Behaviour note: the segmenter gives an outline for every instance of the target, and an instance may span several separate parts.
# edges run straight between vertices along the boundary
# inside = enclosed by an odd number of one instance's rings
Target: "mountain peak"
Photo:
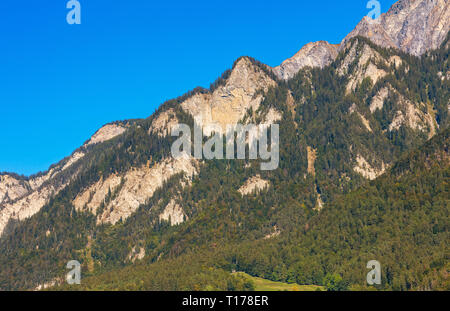
[[[413,55],[419,56],[430,50],[439,48],[441,44],[445,39],[450,28],[450,5],[448,0],[400,0],[391,7],[388,12],[381,15],[376,21],[366,16],[362,19],[352,32],[347,35],[339,45],[334,45],[324,41],[308,43],[292,57],[286,60],[279,66],[273,68],[273,72],[281,79],[287,80],[291,78],[301,69],[308,66],[322,68],[330,64],[337,56],[338,52],[342,51],[351,38],[358,36],[366,37],[376,44],[386,48],[396,48]]]
[[[450,28],[450,5],[448,0],[400,0],[393,5],[388,12],[381,15],[378,20],[372,20],[365,16],[356,27],[343,41],[342,47],[351,38],[358,36],[366,37],[376,44],[385,47],[390,47],[397,48],[407,53],[419,56],[429,50],[438,48],[445,38]]]
[[[281,79],[287,80],[293,77],[301,68],[308,67],[318,67],[322,68],[331,63],[336,57],[338,53],[338,49],[339,45],[335,45],[331,44],[326,41],[320,41],[316,42],[312,42],[307,44],[298,52],[292,57],[286,60],[279,66],[273,69],[274,73]]]

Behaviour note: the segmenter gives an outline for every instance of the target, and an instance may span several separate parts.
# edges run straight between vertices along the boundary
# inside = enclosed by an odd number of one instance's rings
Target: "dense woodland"
[[[179,183],[181,175],[174,176],[129,218],[114,225],[95,225],[95,215],[77,212],[71,203],[77,194],[91,184],[112,173],[122,173],[133,167],[155,163],[168,156],[174,138],[147,134],[150,124],[163,110],[174,109],[180,122],[192,125],[194,120],[179,107],[182,101],[198,92],[210,92],[224,83],[229,75],[229,70],[207,90],[199,88],[179,98],[165,103],[148,119],[129,122],[129,130],[113,140],[89,147],[90,153],[60,178],[69,178],[73,170],[82,170],[77,178],[34,216],[20,223],[10,223],[0,242],[0,289],[30,289],[65,275],[67,261],[75,259],[82,263],[83,281],[80,287],[63,286],[58,289],[189,290],[253,290],[253,284],[231,271],[242,271],[254,276],[290,283],[324,285],[331,290],[365,290],[366,262],[373,259],[380,261],[383,269],[381,290],[450,289],[447,277],[449,268],[449,185],[448,126],[449,80],[442,80],[437,73],[449,71],[447,40],[441,48],[420,58],[378,47],[359,36],[351,41],[360,49],[368,45],[386,58],[398,54],[403,60],[402,66],[385,68],[389,74],[374,85],[370,79],[365,79],[351,95],[345,95],[345,86],[351,72],[341,77],[336,72],[345,57],[345,51],[329,66],[323,69],[304,69],[288,82],[278,81],[278,86],[265,93],[265,100],[255,115],[251,111],[245,118],[262,118],[271,106],[283,113],[280,123],[280,167],[275,171],[260,172],[258,161],[230,160],[206,161],[190,187],[182,188]],[[439,134],[428,142],[425,133],[403,126],[397,131],[385,130],[394,116],[396,99],[393,95],[387,99],[382,109],[373,114],[367,113],[374,133],[365,131],[359,119],[347,111],[354,104],[360,112],[367,111],[372,97],[385,85],[390,85],[412,102],[423,102],[434,108]],[[357,152],[366,158],[393,165],[387,173],[370,183],[354,171],[352,161]],[[190,219],[177,227],[159,221],[158,216],[172,197],[177,199]],[[263,194],[243,196],[236,190],[250,177],[258,174],[272,184]],[[316,175],[307,174],[307,146],[317,149]],[[131,263],[128,257],[133,247],[144,247],[147,256],[140,262]],[[254,64],[275,78],[262,63],[252,60]],[[277,237],[265,239],[276,228],[282,233]],[[289,92],[294,99],[294,109],[287,104]],[[318,194],[326,206],[318,212]]]

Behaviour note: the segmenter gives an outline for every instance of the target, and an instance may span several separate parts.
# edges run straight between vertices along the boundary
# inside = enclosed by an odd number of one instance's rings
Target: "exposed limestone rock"
[[[390,65],[394,67],[394,68],[398,68],[403,64],[403,60],[397,55],[393,55],[395,56],[391,56],[388,62],[389,64]]]
[[[270,108],[266,116],[265,115],[264,123],[267,124],[273,124],[282,119],[282,116],[280,112],[274,108]]]
[[[358,36],[362,36],[383,47],[393,47],[414,55],[421,55],[429,50],[438,48],[445,39],[450,27],[450,16],[449,1],[445,0],[400,0],[393,5],[387,13],[381,15],[379,19],[374,21],[367,17],[363,18],[353,31],[344,38],[340,45],[332,45],[324,41],[310,43],[306,45],[293,57],[285,61],[279,66],[273,69],[274,73],[281,79],[290,79],[301,69],[307,66],[322,68],[335,60],[339,52],[344,49],[351,38]],[[399,57],[395,57],[390,60],[390,64],[401,65]],[[373,65],[368,71],[377,74]],[[349,59],[355,59],[350,54]]]
[[[384,105],[385,100],[387,99],[389,95],[390,87],[385,87],[381,89],[380,89],[376,95],[372,98],[372,101],[370,105],[370,109],[371,113],[373,113],[378,109],[382,109]]]
[[[269,182],[261,178],[260,175],[255,175],[257,176],[252,177],[246,181],[244,185],[237,191],[240,192],[242,196],[247,195],[254,193],[258,193],[267,188],[270,184]]]
[[[27,181],[21,180],[9,175],[0,175],[0,204],[7,202],[13,201],[18,198],[22,197],[27,194],[30,190]]]
[[[379,69],[375,64],[377,62],[382,62],[386,63],[379,53],[374,50],[367,45],[364,45],[364,47],[360,53],[355,52],[355,55],[358,59],[356,67],[352,73],[349,81],[346,88],[346,93],[348,94],[355,90],[356,88],[365,78],[370,77],[374,85],[379,80],[388,74],[383,69]],[[348,67],[352,60],[351,58],[347,59],[351,54],[351,52],[344,61],[344,66],[340,67],[338,72],[341,74],[348,72]],[[353,44],[357,46],[357,43]]]
[[[48,282],[41,284],[34,288],[34,291],[39,291],[59,285],[63,283],[63,279],[61,278],[56,278]]]
[[[182,107],[196,117],[200,117],[201,122],[206,125],[219,124],[224,130],[227,124],[236,124],[245,114],[250,107],[256,112],[262,99],[262,95],[256,96],[257,91],[261,89],[265,91],[271,86],[275,86],[276,82],[255,65],[247,58],[242,58],[235,66],[225,85],[217,89],[211,94],[197,94],[183,103]],[[53,178],[60,172],[68,168],[85,156],[84,151],[77,151],[60,166],[53,167],[46,173],[27,180],[22,186],[18,181],[6,181],[6,177],[0,181],[0,234],[11,217],[22,220],[35,214],[47,203],[49,199],[67,186],[67,181],[63,184],[53,182]],[[179,161],[175,161],[172,169],[170,164],[165,163],[154,168],[156,176],[151,175],[154,173],[140,170],[128,173],[125,177],[128,181],[115,199],[105,209],[102,215],[99,215],[99,222],[108,222],[115,223],[121,218],[126,218],[151,196],[156,188],[162,185],[162,182],[174,174],[182,171],[191,172],[192,166],[185,166]],[[92,186],[90,190],[79,195],[74,202],[79,210],[86,206],[92,213],[96,210],[106,197],[111,187],[112,192],[120,181],[119,176],[113,176]],[[109,140],[121,134],[126,130],[125,126],[114,124],[108,124],[97,131],[85,146],[96,144]],[[159,135],[167,135],[170,125],[175,121],[173,111],[169,110],[154,122],[152,130],[159,131]],[[268,117],[274,121],[279,117],[273,110]],[[132,187],[144,187],[145,192]],[[135,180],[134,185],[130,180]]]
[[[371,180],[373,180],[384,173],[386,169],[386,167],[384,163],[382,163],[382,167],[379,169],[375,168],[367,162],[365,158],[360,155],[357,155],[356,162],[356,166],[354,167],[354,171],[360,174],[365,178]]]
[[[345,49],[345,56],[343,61],[340,66],[337,70],[337,72],[339,76],[343,76],[347,74],[350,66],[355,60],[357,56],[356,54],[357,52],[357,48],[358,42],[356,42],[352,45],[348,44],[342,47]]]
[[[87,146],[104,142],[113,138],[125,132],[126,128],[122,126],[114,124],[107,124],[101,128],[94,134],[86,145]]]
[[[274,73],[281,79],[287,80],[293,77],[301,69],[305,67],[318,67],[322,68],[330,64],[336,57],[338,53],[338,49],[339,45],[334,45],[329,43],[325,41],[320,41],[307,44],[298,52],[292,57],[284,61],[280,66],[273,68]]]
[[[19,220],[23,220],[32,216],[38,212],[48,201],[52,197],[66,187],[67,184],[62,184],[57,187],[50,185],[43,187],[12,203],[5,204],[3,208],[0,212],[0,236],[3,232],[3,231],[9,220],[13,218]]]
[[[360,113],[357,111],[356,106],[354,103],[349,109],[349,114],[354,113],[356,113],[359,117],[361,119],[362,123],[366,129],[370,132],[372,132],[369,121]]]
[[[239,60],[232,71],[224,86],[219,87],[211,94],[196,94],[182,103],[182,107],[186,112],[190,113],[199,125],[202,126],[206,135],[210,134],[214,126],[219,126],[224,134],[227,126],[236,124],[242,119],[249,108],[256,111],[263,99],[263,95],[256,95],[258,90],[262,90],[267,91],[269,87],[276,85],[276,82],[257,66],[253,65],[249,59],[244,57]]]
[[[152,134],[156,134],[160,137],[164,137],[170,134],[173,126],[177,125],[179,122],[173,109],[168,109],[168,110],[161,113],[152,123],[152,124],[149,129],[149,134],[154,133]]]
[[[308,165],[307,172],[313,176],[315,176],[315,161],[317,158],[317,150],[307,146],[307,155]]]
[[[385,47],[393,47],[398,48],[405,52],[415,55],[422,55],[428,50],[438,48],[446,37],[450,27],[450,2],[447,0],[400,0],[393,5],[387,13],[381,15],[378,20],[372,21],[366,16],[357,26],[343,41],[343,45],[351,38],[358,35],[366,37],[378,45]]]
[[[84,149],[80,148],[70,156],[51,168],[45,173],[37,175],[21,180],[19,180],[6,174],[0,176],[0,237],[8,222],[11,218],[23,220],[34,215],[53,197],[66,187],[71,182],[60,177],[60,174],[72,166],[86,155]],[[111,139],[123,133],[126,129],[126,127],[114,124],[109,124],[104,126],[96,132],[84,147],[94,144],[97,144]],[[78,173],[77,171],[71,179],[75,178]]]
[[[278,236],[282,233],[281,232],[276,225],[273,228],[273,232],[265,236],[264,239],[270,239]]]
[[[101,204],[105,202],[107,195],[114,193],[121,183],[121,177],[117,175],[113,174],[105,180],[102,179],[83,192],[77,196],[73,202],[74,205],[77,210],[85,210],[89,211],[94,214],[96,214],[96,210]]]
[[[146,253],[144,248],[135,246],[131,251],[127,257],[129,261],[130,261],[133,263],[137,260],[142,260],[145,256]]]
[[[314,209],[320,212],[323,208],[324,205],[322,199],[321,200],[321,196],[318,192],[317,194],[317,198],[316,207]]]
[[[295,101],[292,95],[292,92],[290,91],[288,91],[286,102],[287,105],[292,115],[292,118],[295,119],[296,115],[296,106]]]
[[[369,121],[360,113],[359,112],[357,113],[366,129],[370,132],[372,132],[372,129],[371,129]]]
[[[66,162],[64,161],[52,168],[45,174],[31,177],[27,180],[23,180],[16,186],[11,182],[0,180],[0,188],[6,185],[12,185],[8,188],[7,195],[11,198],[12,195],[15,199],[3,200],[0,204],[0,237],[6,225],[11,218],[19,220],[23,220],[32,216],[38,212],[50,199],[66,187],[71,182],[60,177],[60,173],[67,169],[76,162],[80,158],[85,154],[81,152],[76,152]],[[73,178],[79,173],[75,172]]]
[[[120,219],[124,220],[137,210],[139,206],[143,204],[153,196],[154,192],[164,184],[168,179],[176,174],[184,172],[190,178],[197,173],[197,161],[186,157],[177,159],[167,159],[160,162],[151,167],[143,166],[139,168],[134,168],[127,172],[123,177],[123,181],[121,176],[112,175],[105,180],[101,180],[84,191],[75,199],[73,203],[77,209],[82,209],[86,208],[93,213],[100,207],[102,203],[106,203],[102,213],[97,216],[97,223],[109,223],[113,224],[117,223]],[[106,199],[108,195],[114,193],[108,202]]]
[[[172,226],[180,224],[184,222],[185,216],[187,219],[187,217],[184,212],[180,205],[176,203],[174,199],[172,199],[162,212],[159,217],[160,221],[164,220],[165,221],[169,221]]]
[[[85,156],[85,153],[80,151],[77,151],[71,156],[65,165],[64,164],[63,170],[65,170],[71,166],[79,160]]]
[[[427,110],[430,110],[423,103],[415,104],[409,100],[398,94],[399,98],[398,105],[399,109],[396,114],[394,118],[389,126],[389,131],[394,131],[399,129],[403,124],[413,129],[422,131],[428,133],[429,138],[435,135],[437,130],[437,125],[432,112],[428,111],[427,113],[423,112],[419,107],[421,106]]]

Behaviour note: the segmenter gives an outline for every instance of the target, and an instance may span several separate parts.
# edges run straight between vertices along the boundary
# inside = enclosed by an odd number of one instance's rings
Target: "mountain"
[[[339,274],[356,290],[365,289],[365,263],[375,258],[382,263],[382,273],[383,285],[378,289],[411,290],[448,290],[450,286],[447,276],[449,267],[447,250],[448,230],[448,206],[450,173],[449,138],[450,130],[448,129],[417,149],[401,158],[386,174],[354,191],[342,196],[320,213],[311,218],[308,223],[276,238],[267,238],[243,243],[223,245],[216,249],[203,249],[193,253],[186,253],[177,258],[159,262],[144,262],[125,268],[90,277],[85,280],[79,290],[185,290],[204,289],[228,290],[232,289],[249,290],[252,284],[245,284],[243,280],[227,272],[233,270],[242,271],[283,282],[320,283],[327,273]],[[66,285],[57,289],[70,290],[74,288]],[[163,271],[171,271],[172,277],[168,277]],[[203,270],[200,265],[212,267]]]
[[[395,247],[394,256],[405,255],[410,264],[404,266],[395,261],[385,260],[391,279],[382,289],[434,289],[446,287],[439,273],[444,273],[445,259],[437,249],[442,249],[442,237],[448,233],[448,195],[444,190],[447,182],[448,158],[444,153],[448,135],[450,93],[448,53],[448,23],[441,19],[447,34],[431,50],[419,57],[407,51],[374,42],[362,34],[346,38],[339,47],[323,42],[310,44],[278,68],[271,68],[250,57],[241,57],[208,89],[198,88],[164,104],[148,119],[122,121],[106,125],[70,156],[43,173],[27,178],[4,172],[0,180],[0,263],[0,289],[40,289],[61,283],[68,260],[76,259],[82,263],[83,274],[94,288],[101,289],[127,284],[127,288],[150,289],[216,289],[250,289],[250,284],[228,273],[236,269],[273,280],[321,285],[327,274],[339,273],[351,286],[362,286],[357,274],[366,267],[357,265],[363,260],[350,246],[369,247],[380,256],[386,253],[386,245]],[[201,160],[190,156],[174,159],[169,151],[176,138],[169,135],[171,126],[178,123],[202,125],[208,135],[216,128],[223,133],[226,124],[277,123],[280,129],[280,162],[277,170],[260,171],[260,160]],[[423,20],[433,20],[448,8],[447,2],[399,1],[386,15],[399,15],[408,30],[420,15]],[[402,174],[392,173],[400,163],[414,163],[408,157],[429,149],[430,143],[440,154],[441,174],[414,165]],[[423,249],[413,261],[407,248],[390,243],[415,232],[405,219],[422,219],[420,241],[411,240],[407,246],[412,249],[418,245]],[[386,222],[400,229],[383,236],[383,244],[374,243],[374,232],[386,227]],[[423,267],[415,264],[428,261],[434,262],[426,282],[417,278]],[[366,225],[355,231],[361,223],[366,224],[373,215],[383,218],[365,234]],[[365,205],[354,201],[363,192],[368,202],[379,202],[363,213]],[[342,245],[342,252],[337,252],[331,242],[338,238],[354,243]],[[370,188],[373,184],[397,191],[386,195]],[[411,209],[404,195],[413,191],[418,198]],[[304,231],[310,232],[300,250],[296,246]],[[335,226],[349,229],[333,238]],[[427,228],[436,231],[438,241],[426,233]],[[138,279],[148,268],[147,283]],[[423,181],[419,190],[412,189],[416,176],[415,182]],[[322,243],[314,244],[315,236],[324,236]],[[298,255],[303,261],[295,260],[286,253]],[[253,256],[235,250],[253,251]],[[416,192],[422,189],[427,192],[422,196]],[[398,185],[390,182],[400,177]],[[400,209],[389,209],[392,203]]]
[[[357,26],[343,41],[343,43],[356,36],[363,36],[368,38],[373,42],[380,46],[397,48],[407,53],[418,56],[422,55],[429,50],[438,48],[447,35],[450,25],[450,3],[446,0],[430,0],[426,1],[422,0],[402,0],[395,3],[387,13],[380,15],[379,20],[373,21],[366,16]]]
[[[450,3],[445,0],[427,0],[402,0],[395,3],[387,13],[383,14],[376,20],[365,16],[354,30],[345,37],[339,45],[333,45],[325,41],[321,41],[307,44],[293,57],[285,61],[279,66],[274,68],[274,71],[280,79],[290,79],[302,68],[307,66],[323,68],[335,59],[339,51],[345,48],[348,41],[357,36],[363,36],[380,46],[387,48],[396,48],[413,55],[419,56],[430,50],[439,48],[441,44],[445,39],[450,28]]]
[[[298,52],[291,58],[284,61],[280,66],[273,68],[274,73],[281,79],[287,80],[291,78],[301,69],[305,67],[317,67],[322,68],[329,64],[337,57],[339,45],[333,45],[325,41],[320,41],[307,44]]]
[[[107,141],[123,133],[129,125],[129,122],[122,123],[117,121],[116,123],[106,125],[100,129],[81,147],[75,151],[71,156],[64,159],[57,164],[52,166],[47,172],[35,175],[28,178],[14,174],[4,173],[0,174],[0,236],[10,219],[23,220],[35,214],[53,197],[68,185],[79,173],[78,165],[81,159],[89,152],[90,146]]]

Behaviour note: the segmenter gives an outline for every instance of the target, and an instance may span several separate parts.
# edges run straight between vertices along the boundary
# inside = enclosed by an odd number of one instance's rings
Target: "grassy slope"
[[[322,286],[310,285],[286,284],[288,283],[276,282],[257,277],[251,276],[243,272],[237,272],[237,274],[246,278],[253,282],[255,287],[255,291],[318,291],[316,290],[322,291],[326,289]]]

